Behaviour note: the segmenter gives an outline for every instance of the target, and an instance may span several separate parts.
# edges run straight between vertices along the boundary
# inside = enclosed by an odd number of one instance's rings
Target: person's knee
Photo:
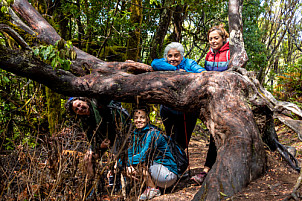
[[[177,179],[177,175],[170,171],[169,170],[169,169],[161,164],[154,163],[149,169],[151,176],[156,185],[162,188],[166,188],[171,186],[175,183]]]
[[[175,175],[175,174],[171,172],[169,173],[164,177],[152,178],[157,182],[155,182],[157,186],[159,186],[161,188],[166,188],[170,187],[176,183],[177,179],[177,175]]]

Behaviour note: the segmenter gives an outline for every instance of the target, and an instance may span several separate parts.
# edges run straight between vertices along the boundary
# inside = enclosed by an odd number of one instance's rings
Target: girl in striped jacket
[[[208,71],[223,71],[227,70],[230,58],[229,44],[228,39],[229,35],[222,25],[218,25],[220,26],[215,26],[211,28],[208,32],[208,38],[210,46],[210,49],[206,56],[205,61],[205,69]],[[217,154],[214,137],[210,134],[210,140],[209,149],[207,153],[206,161],[204,167],[203,172],[200,173],[190,178],[199,184],[203,182],[207,174],[214,164],[216,160]]]
[[[229,44],[228,39],[229,35],[225,29],[224,30],[223,25],[218,25],[220,26],[215,26],[211,28],[208,32],[208,38],[210,46],[210,49],[206,56],[205,61],[205,69],[208,71],[224,71],[228,69],[228,66],[230,58]]]

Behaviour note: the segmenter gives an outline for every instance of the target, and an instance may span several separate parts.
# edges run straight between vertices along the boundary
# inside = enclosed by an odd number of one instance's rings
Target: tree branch
[[[1,32],[5,32],[11,36],[22,48],[27,49],[31,49],[28,45],[23,39],[24,38],[20,37],[20,35],[8,26],[3,24],[0,24],[0,30]]]

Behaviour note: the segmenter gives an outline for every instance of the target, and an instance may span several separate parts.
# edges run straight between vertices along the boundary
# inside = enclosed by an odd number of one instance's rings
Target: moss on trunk
[[[135,28],[129,33],[130,36],[127,43],[127,59],[138,61],[139,57],[140,47],[141,27],[142,21],[142,1],[140,0],[132,0],[132,4],[131,9],[132,12],[130,17],[131,23]]]
[[[58,131],[60,123],[61,123],[61,98],[59,94],[57,93],[56,93],[47,87],[46,88],[46,92],[47,106],[48,118],[49,126],[49,130],[51,135],[57,131]]]

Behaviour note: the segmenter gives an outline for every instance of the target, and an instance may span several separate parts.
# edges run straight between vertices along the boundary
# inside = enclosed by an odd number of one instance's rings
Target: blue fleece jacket
[[[162,59],[154,59],[151,64],[152,68],[156,71],[175,71],[180,69],[184,69],[185,71],[195,73],[199,73],[203,71],[205,71],[205,69],[197,64],[197,62],[191,59],[188,59],[184,58],[178,66],[174,66],[168,63],[167,62],[164,58],[160,58]]]
[[[168,146],[167,142],[160,132],[155,126],[151,125],[147,125],[140,130],[136,129],[133,136],[132,141],[132,146],[129,146],[128,151],[128,166],[146,162],[146,163],[150,162],[150,158],[157,163],[161,164],[168,168],[169,170],[177,175],[177,166],[175,162],[172,154]]]

